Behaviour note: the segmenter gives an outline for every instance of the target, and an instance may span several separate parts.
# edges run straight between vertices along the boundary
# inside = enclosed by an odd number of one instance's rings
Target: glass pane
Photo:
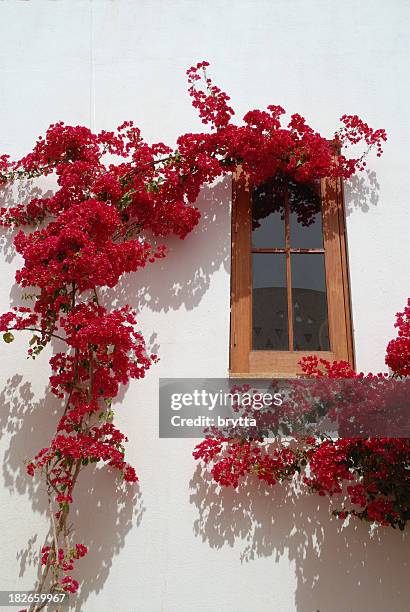
[[[316,183],[312,185],[303,184],[301,183],[289,182],[289,196],[290,222],[290,242],[292,248],[323,248],[322,216],[320,194],[320,184]]]
[[[286,254],[253,254],[252,331],[252,350],[288,350],[288,328],[287,305],[286,274]]]
[[[252,248],[285,248],[284,203],[283,191],[277,179],[270,179],[252,190]]]
[[[324,258],[324,254],[291,254],[292,276],[292,305],[294,332],[294,350],[330,350],[327,307],[326,286]]]

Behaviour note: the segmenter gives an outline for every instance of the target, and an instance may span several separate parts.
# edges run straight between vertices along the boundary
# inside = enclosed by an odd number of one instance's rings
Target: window
[[[305,355],[314,354],[329,360],[342,359],[353,363],[353,352],[342,184],[339,179],[323,179],[311,185],[297,183],[279,175],[256,188],[239,180],[239,173],[233,180],[231,311],[230,373],[234,376],[293,376],[301,372],[297,362]]]

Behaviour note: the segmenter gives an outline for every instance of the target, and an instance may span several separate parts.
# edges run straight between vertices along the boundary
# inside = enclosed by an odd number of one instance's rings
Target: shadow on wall
[[[27,204],[35,198],[39,198],[43,199],[51,197],[54,194],[52,190],[45,191],[44,188],[41,188],[38,181],[22,179],[12,184],[1,185],[0,190],[0,208],[4,207],[9,208],[14,207],[18,204]],[[3,259],[8,263],[12,262],[16,253],[13,243],[16,232],[10,230],[6,230],[2,226],[0,237],[0,251]]]
[[[354,176],[345,183],[344,188],[346,216],[350,216],[355,210],[359,210],[365,213],[369,212],[370,206],[377,207],[379,200],[379,192],[380,188],[375,171],[366,169],[366,171]]]
[[[298,580],[296,607],[299,612],[342,612],[363,610],[401,612],[408,593],[408,571],[402,534],[383,530],[369,537],[367,525],[355,524],[343,529],[337,521],[329,518],[327,505],[310,496],[302,501],[279,486],[267,491],[259,481],[238,491],[218,491],[211,482],[203,481],[198,471],[193,478],[191,501],[200,512],[195,527],[196,535],[213,548],[217,548],[243,541],[242,561],[247,562],[255,558],[272,556],[273,560],[287,554],[294,563]],[[124,277],[115,289],[104,292],[104,302],[111,307],[128,303],[138,310],[164,313],[184,307],[188,310],[196,307],[209,288],[212,275],[223,266],[228,272],[230,263],[229,206],[231,198],[231,182],[227,178],[203,189],[197,204],[203,215],[198,227],[183,241],[168,238],[169,256],[136,274]],[[125,493],[119,492],[114,472],[89,467],[88,473],[80,476],[73,519],[76,529],[75,541],[84,543],[90,547],[90,553],[81,562],[81,574],[87,576],[75,607],[76,612],[82,610],[90,594],[101,592],[114,558],[121,551],[130,530],[141,523],[145,510],[138,487]],[[47,513],[46,493],[37,482],[26,475],[24,460],[31,457],[50,442],[51,422],[56,426],[62,406],[48,391],[45,399],[37,400],[24,376],[16,373],[6,384],[0,395],[0,426],[2,433],[11,435],[3,469],[4,485],[15,494],[29,496],[33,512]],[[368,173],[368,179],[354,179],[347,189],[347,214],[356,209],[366,210],[368,200],[376,206],[378,186],[375,173]],[[17,554],[20,565],[20,576],[37,564],[38,552],[45,534],[34,534]],[[11,262],[14,251],[9,235],[1,245],[4,259]],[[10,294],[14,305],[21,305],[20,290],[15,285]],[[40,196],[35,187],[28,187],[24,197]],[[18,197],[10,192],[5,194],[1,206],[7,200]],[[157,340],[151,336],[151,345]]]
[[[313,495],[306,495],[280,484],[270,487],[251,477],[237,489],[218,487],[199,464],[190,484],[191,492],[190,500],[199,513],[194,525],[194,534],[211,548],[218,549],[227,546],[240,550],[242,564],[263,557],[272,557],[271,572],[273,587],[280,589],[280,584],[275,584],[274,564],[284,557],[294,563],[297,585],[295,595],[295,609],[300,612],[404,612],[410,598],[409,571],[409,534],[383,527],[371,533],[369,525],[356,520],[344,527],[341,521],[331,516],[328,501]],[[255,609],[258,600],[255,592]]]
[[[58,414],[61,408],[59,401],[51,395],[39,400],[35,398],[30,382],[25,381],[22,374],[15,374],[7,381],[0,394],[0,437],[8,436],[10,440],[9,446],[5,453],[2,467],[4,486],[14,495],[27,495],[30,499],[32,512],[43,514],[47,513],[47,503],[44,488],[37,479],[30,478],[26,471],[26,462],[41,449],[49,444],[51,424],[55,426],[58,421]],[[20,565],[19,577],[22,577],[30,566],[36,566],[38,561],[38,553],[46,534],[33,534],[26,546],[19,550],[17,555]]]
[[[91,551],[78,565],[79,572],[75,577],[81,581],[81,576],[86,576],[86,581],[81,590],[81,596],[76,598],[74,609],[79,612],[83,609],[84,602],[91,592],[99,592],[108,576],[113,557],[123,548],[126,535],[134,525],[140,524],[144,510],[138,486],[129,486],[126,492],[120,488],[118,479],[114,470],[106,469],[98,469],[94,466],[87,469],[87,474],[81,473],[75,495],[75,502],[71,519],[75,528],[74,542],[84,542]],[[30,383],[23,381],[23,375],[15,374],[7,383],[0,395],[0,430],[2,436],[6,434],[10,435],[10,444],[4,456],[3,471],[4,486],[15,494],[28,495],[31,501],[32,511],[45,515],[48,511],[45,487],[38,479],[29,477],[26,472],[25,461],[49,444],[52,427],[56,425],[63,405],[53,396],[47,393],[46,399],[35,400]],[[20,566],[19,576],[23,577],[30,567],[38,568],[39,550],[47,533],[34,533],[26,545],[16,553]]]
[[[140,311],[147,310],[166,313],[171,310],[177,310],[183,306],[188,310],[196,308],[209,287],[212,275],[223,266],[228,273],[230,266],[230,219],[229,210],[231,199],[231,181],[229,177],[225,177],[212,185],[204,185],[195,206],[202,212],[199,224],[184,240],[174,237],[158,240],[158,244],[167,244],[167,257],[159,260],[134,274],[123,276],[115,289],[105,291],[104,302],[106,306],[113,307],[128,303]]]
[[[105,290],[103,299],[108,308],[128,303],[139,311],[144,309],[165,313],[183,306],[190,310],[196,307],[209,288],[212,275],[223,266],[229,271],[230,257],[230,222],[231,180],[227,177],[217,183],[203,188],[197,203],[202,215],[199,225],[183,242],[174,238],[159,241],[169,246],[169,256],[132,275],[125,276],[114,290]],[[75,529],[74,542],[82,542],[90,548],[89,554],[78,563],[79,572],[72,575],[77,579],[86,576],[72,609],[81,612],[90,594],[99,593],[108,577],[114,558],[122,549],[128,532],[141,523],[145,509],[138,486],[130,487],[125,491],[119,488],[115,471],[88,467],[87,472],[80,475],[74,497],[72,521]],[[31,503],[31,511],[46,516],[48,511],[46,492],[43,484],[27,475],[25,461],[32,458],[41,448],[48,446],[63,409],[62,403],[46,387],[44,399],[36,398],[28,381],[30,370],[28,365],[24,375],[16,374],[7,381],[0,393],[0,433],[11,438],[4,457],[3,478],[5,487],[14,494],[28,495]],[[17,553],[22,578],[30,568],[38,567],[39,551],[46,533],[34,533]],[[10,206],[33,197],[48,197],[34,186],[21,183],[17,191],[3,191],[0,206]],[[14,259],[13,234],[7,233],[0,244],[3,258],[10,262]],[[21,289],[15,284],[10,291],[11,305],[27,305],[21,298]],[[148,341],[152,350],[159,350],[154,345],[156,339],[154,333]],[[52,341],[53,352],[61,351],[61,343]],[[49,367],[46,359],[40,355],[45,368]],[[118,399],[127,393],[122,389]],[[22,363],[27,363],[26,358],[22,355]]]

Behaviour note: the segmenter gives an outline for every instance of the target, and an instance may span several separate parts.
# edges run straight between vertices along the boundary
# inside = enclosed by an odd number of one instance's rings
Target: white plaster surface
[[[342,113],[358,113],[373,126],[386,128],[389,138],[382,159],[370,158],[367,174],[346,186],[347,220],[357,367],[368,372],[384,369],[384,347],[393,333],[394,313],[403,307],[409,290],[410,183],[408,176],[408,144],[410,140],[408,61],[409,4],[404,0],[384,1],[254,0],[137,0],[0,1],[0,151],[16,157],[28,151],[36,137],[56,120],[108,130],[126,119],[134,119],[147,139],[173,143],[180,132],[202,130],[186,93],[185,69],[198,60],[209,59],[214,80],[229,92],[239,117],[249,109],[277,102],[291,112],[301,112],[315,128],[330,137]],[[228,364],[230,243],[230,186],[227,180],[203,190],[199,204],[205,215],[198,229],[184,241],[170,240],[171,256],[120,285],[119,298],[141,308],[141,325],[149,342],[158,346],[161,360],[143,382],[133,382],[117,404],[119,424],[129,435],[128,456],[140,475],[140,491],[116,501],[112,474],[96,470],[92,478],[81,480],[79,539],[92,547],[89,555],[81,562],[86,580],[76,612],[226,612],[365,612],[405,612],[409,601],[409,540],[403,534],[383,529],[371,535],[366,524],[345,527],[329,517],[327,502],[311,496],[300,500],[278,488],[267,491],[261,488],[221,493],[200,481],[191,455],[193,440],[158,440],[157,377],[225,376]],[[47,398],[47,355],[32,363],[24,357],[25,337],[0,348],[0,412],[2,471],[0,478],[1,589],[31,589],[35,575],[33,558],[47,527],[43,493],[25,475],[23,460],[48,443],[54,403]],[[6,311],[19,294],[12,283],[20,262],[5,245],[0,261],[1,277],[0,311]]]

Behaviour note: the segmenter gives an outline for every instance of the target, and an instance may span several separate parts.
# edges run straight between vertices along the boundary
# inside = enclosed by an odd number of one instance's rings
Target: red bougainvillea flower
[[[395,327],[398,327],[398,336],[390,341],[387,346],[386,363],[397,376],[410,376],[410,297],[403,312],[397,313]]]

